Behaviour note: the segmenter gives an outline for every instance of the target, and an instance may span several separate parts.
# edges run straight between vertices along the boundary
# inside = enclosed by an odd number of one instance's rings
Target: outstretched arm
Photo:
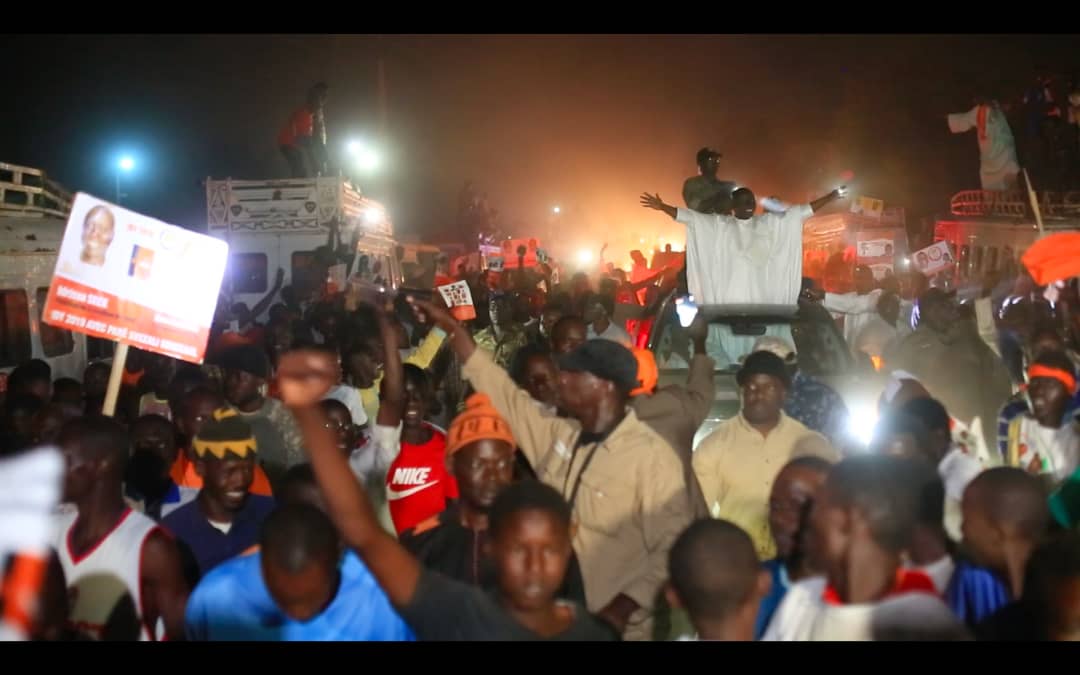
[[[841,187],[816,200],[809,203],[812,211],[816,212],[829,203],[846,195],[846,187]]]
[[[421,566],[392,536],[382,529],[364,489],[351,472],[346,457],[338,451],[336,437],[326,426],[326,417],[318,403],[336,381],[336,366],[332,356],[312,350],[297,350],[283,355],[277,376],[283,402],[288,406],[298,422],[319,487],[326,500],[330,516],[347,545],[361,557],[393,605],[398,609],[407,606],[414,596],[421,573]]]
[[[422,321],[430,322],[440,327],[450,335],[449,341],[463,366],[463,372],[475,390],[488,396],[494,406],[506,420],[522,452],[534,467],[551,447],[556,434],[569,434],[569,422],[560,418],[551,418],[542,413],[532,400],[530,395],[515,384],[504,370],[496,365],[484,352],[477,353],[475,342],[465,329],[461,327],[445,309],[438,304],[410,297],[408,300]]]
[[[677,208],[663,202],[658,194],[643,193],[640,198],[640,204],[644,207],[664,212],[673,219],[677,219]]]

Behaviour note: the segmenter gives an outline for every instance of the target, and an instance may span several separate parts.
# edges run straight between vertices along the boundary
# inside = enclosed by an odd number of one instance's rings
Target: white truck
[[[242,302],[253,308],[271,289],[277,269],[284,270],[286,285],[312,285],[325,281],[313,278],[316,248],[327,245],[332,224],[336,222],[341,240],[356,256],[351,273],[395,290],[403,284],[403,274],[397,254],[391,219],[384,205],[366,197],[346,179],[333,177],[257,181],[226,179],[205,181],[209,234],[229,243],[229,259],[223,291],[231,296],[233,302]]]
[[[32,358],[43,359],[51,365],[54,378],[69,377],[81,380],[88,360],[110,358],[114,349],[114,343],[46,325],[40,319],[55,267],[57,257],[72,199],[70,193],[50,179],[39,169],[0,162],[0,301],[0,372],[8,373],[16,366]]]

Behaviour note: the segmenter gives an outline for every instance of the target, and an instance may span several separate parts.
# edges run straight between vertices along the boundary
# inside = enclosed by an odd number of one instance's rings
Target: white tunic
[[[597,334],[592,324],[587,327],[587,339],[603,339],[621,344],[629,349],[633,348],[633,340],[627,331],[618,325],[612,320],[609,324],[608,328],[601,333]]]
[[[975,128],[980,152],[980,176],[983,190],[1007,190],[1020,170],[1017,160],[1014,139],[1006,117],[996,104],[983,106],[985,118],[983,128],[978,129],[979,105],[964,113],[949,114],[947,119],[951,133],[963,133]]]
[[[984,465],[977,457],[964,451],[960,445],[954,443],[939,464],[937,470],[945,486],[944,525],[947,534],[953,541],[961,541],[963,516],[961,507],[963,494],[968,484],[984,470]]]
[[[678,209],[675,220],[687,226],[687,270],[689,290],[698,304],[757,304],[796,305],[801,286],[802,270],[802,224],[813,215],[813,209],[806,204],[793,207],[783,214],[766,213],[744,220],[729,216],[703,214],[687,209]]]
[[[966,631],[942,600],[929,593],[913,592],[887,598],[876,603],[841,605],[827,605],[822,598],[827,583],[822,576],[795,582],[787,592],[762,638],[763,641],[868,641],[899,640],[938,640],[965,639]]]
[[[72,529],[78,517],[77,511],[73,509],[62,514],[55,547],[64,571],[71,603],[69,622],[78,631],[100,640],[111,613],[125,596],[133,601],[137,613],[142,619],[141,575],[142,549],[147,537],[159,527],[152,519],[130,509],[126,510],[114,528],[96,545],[79,557],[73,556],[70,540]],[[160,620],[154,634],[150,633],[140,620],[140,641],[159,640],[163,635],[163,626]]]
[[[850,293],[842,294],[826,293],[822,305],[828,311],[835,315],[842,315],[844,324],[843,332],[845,340],[850,348],[854,351],[860,331],[877,316],[876,312],[877,304],[882,292],[879,288],[867,294]]]

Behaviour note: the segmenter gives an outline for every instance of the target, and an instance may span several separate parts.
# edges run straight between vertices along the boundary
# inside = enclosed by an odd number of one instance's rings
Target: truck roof
[[[209,177],[205,183],[207,195],[208,227],[210,234],[241,233],[306,234],[327,232],[330,223],[337,220],[343,233],[358,228],[367,236],[393,237],[392,221],[384,206],[366,197],[347,179],[336,177],[320,177],[256,181],[231,179],[215,180]]]
[[[1029,193],[1020,191],[1002,192],[979,190],[967,190],[954,194],[950,201],[950,215],[940,216],[937,220],[975,220],[1008,223],[1035,223]],[[1080,220],[1080,190],[1070,192],[1041,192],[1036,194],[1040,215],[1046,225],[1054,221],[1073,222]]]
[[[48,178],[44,171],[35,168],[0,162],[0,216],[50,218],[66,218],[71,206],[72,196],[67,190],[54,181]]]

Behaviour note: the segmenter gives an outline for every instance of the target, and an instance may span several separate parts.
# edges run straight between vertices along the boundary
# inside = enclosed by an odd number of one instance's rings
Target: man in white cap
[[[848,410],[841,396],[833,389],[823,382],[799,370],[796,351],[790,342],[780,337],[770,336],[763,336],[754,343],[752,352],[763,351],[771,352],[783,360],[791,376],[791,389],[783,408],[785,414],[809,428],[827,437],[833,445],[839,447],[847,430]]]

